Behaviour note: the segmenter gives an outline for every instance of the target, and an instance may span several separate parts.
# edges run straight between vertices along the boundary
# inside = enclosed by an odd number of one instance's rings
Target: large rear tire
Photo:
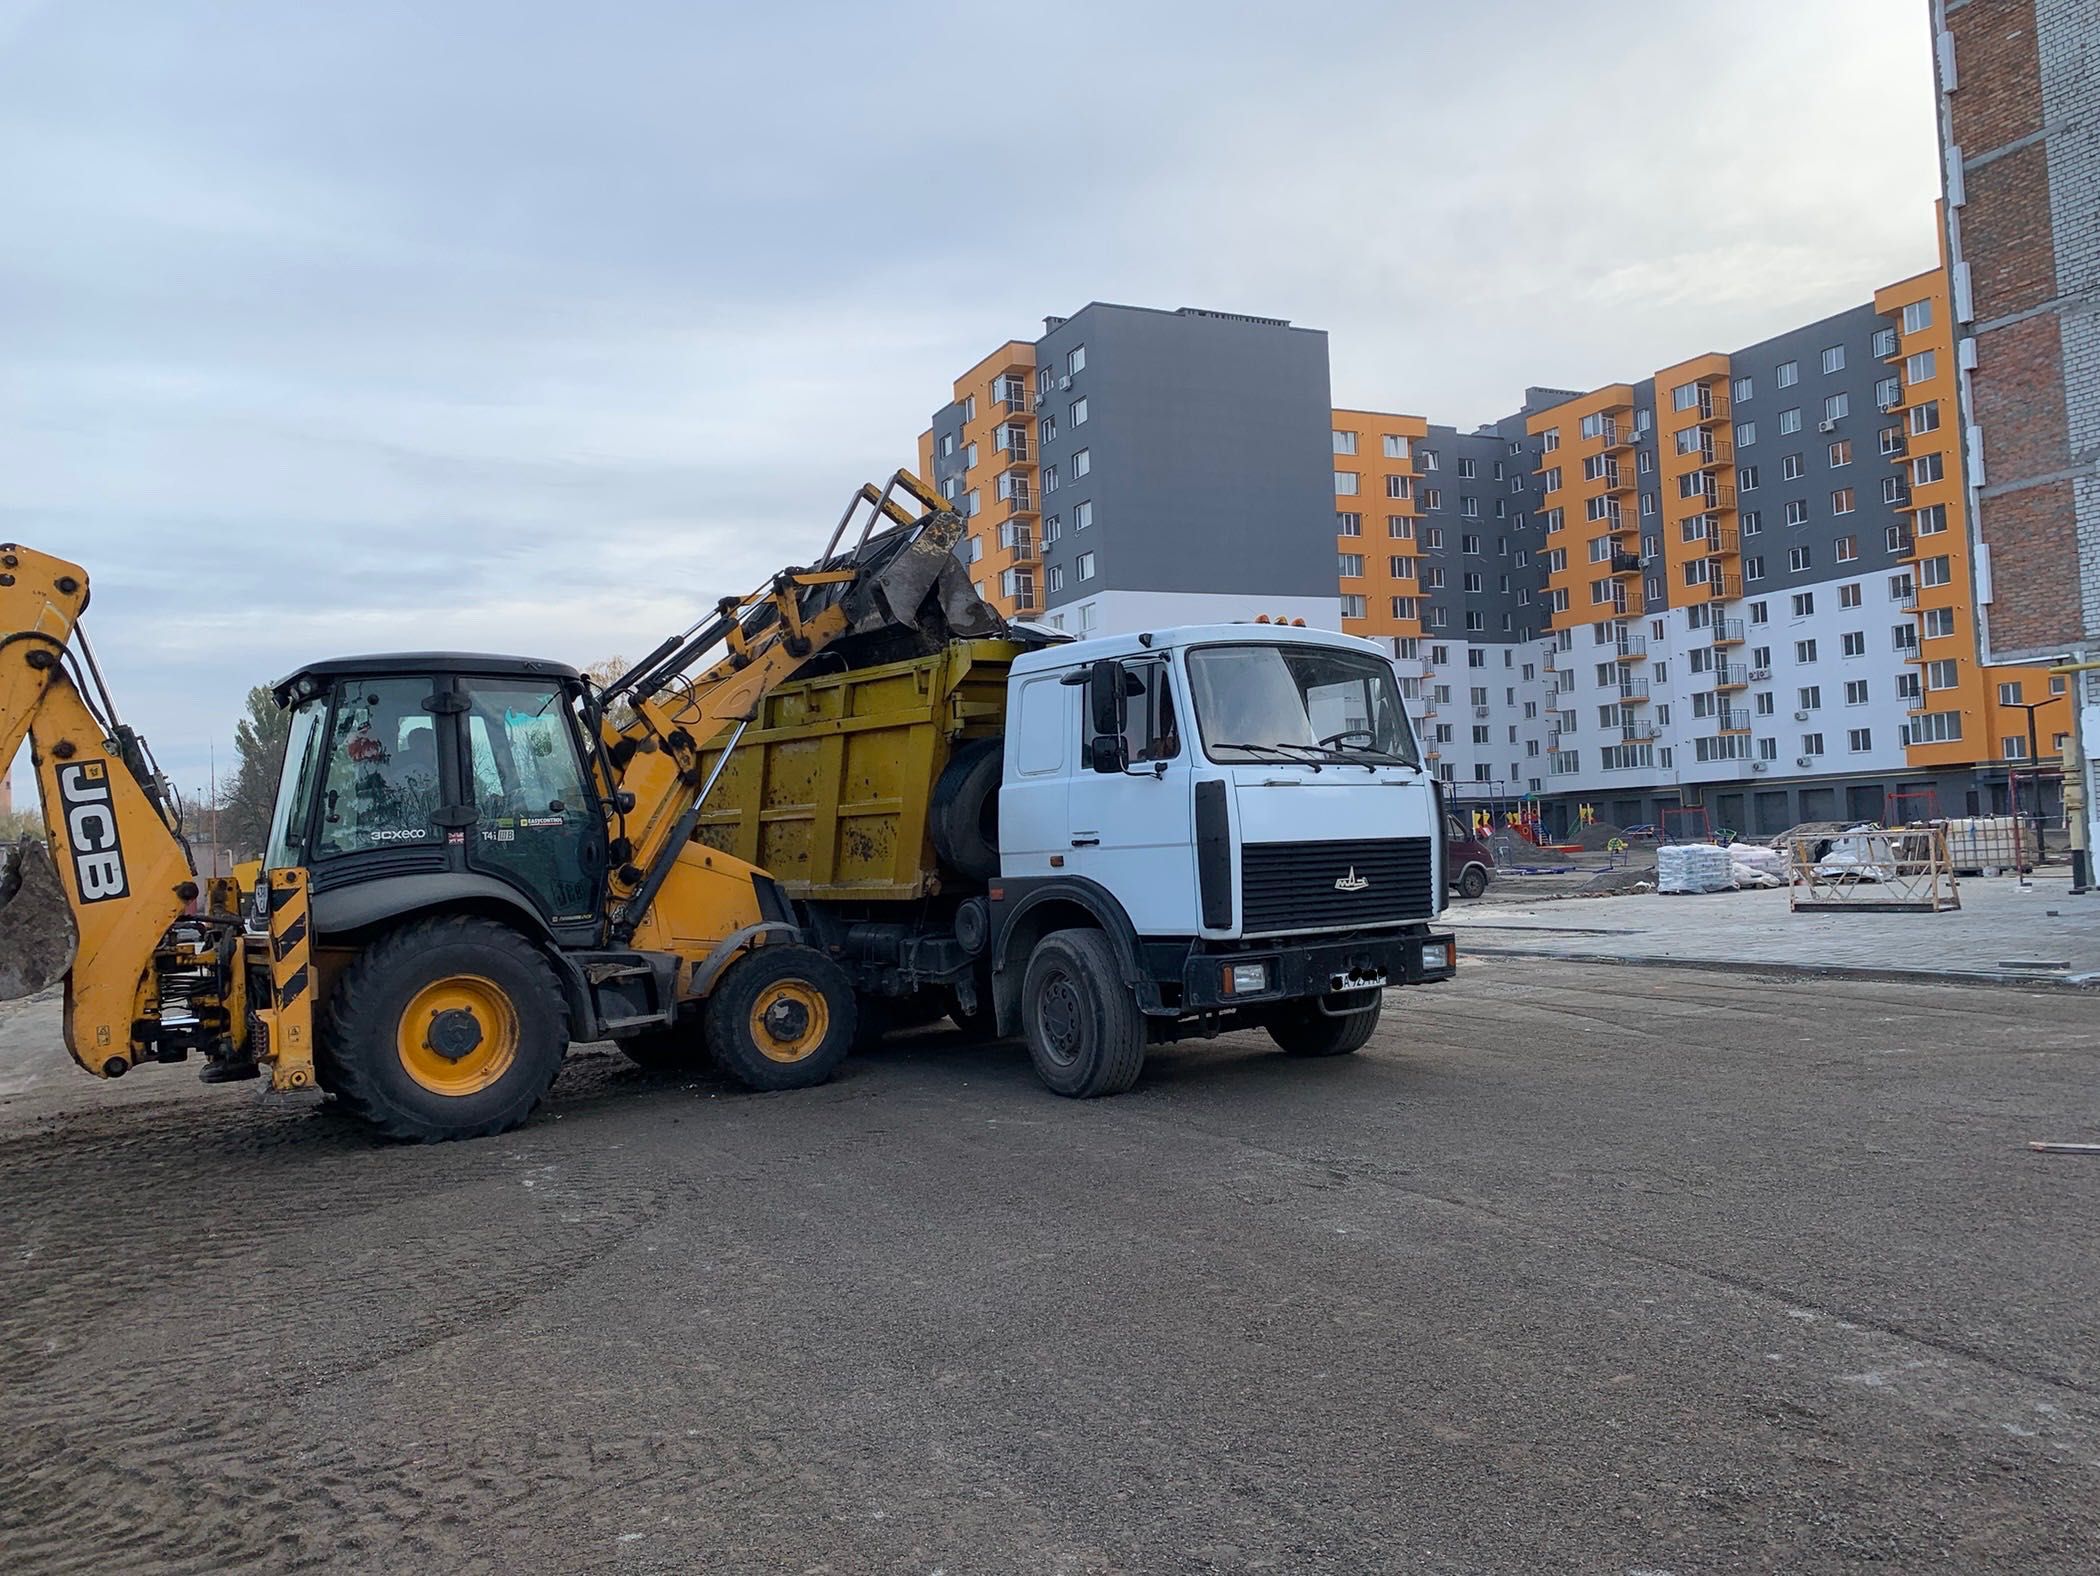
[[[731,964],[706,1002],[705,1033],[709,1048],[721,1069],[751,1090],[769,1092],[805,1088],[829,1080],[852,1047],[856,1033],[857,1007],[850,978],[836,963],[812,947],[792,944],[760,947]]]
[[[969,740],[956,750],[937,780],[928,805],[928,833],[940,863],[952,872],[974,881],[989,881],[999,875],[998,826],[999,791],[1003,775],[1003,739]]]
[[[326,1085],[355,1117],[388,1137],[420,1143],[476,1137],[511,1130],[527,1120],[557,1075],[568,1041],[566,1008],[554,972],[537,948],[520,933],[496,921],[452,914],[409,923],[370,943],[342,974],[322,1017]]]
[[[1119,1094],[1130,1088],[1141,1072],[1146,1049],[1143,1013],[1124,982],[1122,965],[1110,940],[1098,930],[1078,929],[1053,932],[1037,944],[1028,963],[1023,986],[1022,1020],[1036,1074],[1053,1091],[1076,1099]]]
[[[1364,1008],[1333,1017],[1320,1011],[1314,1002],[1299,1002],[1277,1009],[1265,1026],[1275,1044],[1290,1056],[1325,1057],[1352,1054],[1366,1043],[1378,1025],[1382,1004],[1382,996]]]

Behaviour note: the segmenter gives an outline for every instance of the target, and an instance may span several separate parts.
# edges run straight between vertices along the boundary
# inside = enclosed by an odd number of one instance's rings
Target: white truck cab
[[[1060,644],[1016,657],[1010,673],[999,819],[1000,878],[990,886],[992,992],[999,1028],[1023,1030],[1044,1081],[1069,1094],[1115,1093],[1135,1078],[1147,1044],[1233,1027],[1264,1027],[1287,1052],[1342,1055],[1368,1040],[1386,987],[1450,979],[1456,962],[1451,936],[1432,931],[1444,901],[1442,789],[1422,758],[1390,659],[1369,641],[1304,627],[1245,623],[1186,627]]]

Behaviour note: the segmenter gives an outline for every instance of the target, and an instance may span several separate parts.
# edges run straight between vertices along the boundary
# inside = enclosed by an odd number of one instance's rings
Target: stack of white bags
[[[1659,848],[1657,858],[1657,892],[1662,893],[1706,893],[1731,890],[1736,886],[1728,848],[1712,843],[1667,845]]]

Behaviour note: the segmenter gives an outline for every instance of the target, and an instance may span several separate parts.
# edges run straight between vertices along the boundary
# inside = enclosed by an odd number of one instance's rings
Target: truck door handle
[[[1099,847],[1101,839],[1097,834],[1093,836],[1075,836],[1071,838],[1071,847]]]

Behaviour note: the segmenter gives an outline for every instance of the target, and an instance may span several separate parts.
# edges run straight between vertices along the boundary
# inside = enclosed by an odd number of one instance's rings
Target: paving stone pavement
[[[2013,878],[1973,879],[1960,882],[1961,909],[1937,914],[1791,913],[1785,888],[1709,894],[1568,898],[1523,903],[1505,885],[1499,904],[1454,904],[1446,917],[1458,933],[1462,954],[1532,956],[1619,962],[1739,965],[1861,975],[1898,975],[2100,986],[2100,895],[2071,896],[2062,874],[2044,870],[2024,892]]]

